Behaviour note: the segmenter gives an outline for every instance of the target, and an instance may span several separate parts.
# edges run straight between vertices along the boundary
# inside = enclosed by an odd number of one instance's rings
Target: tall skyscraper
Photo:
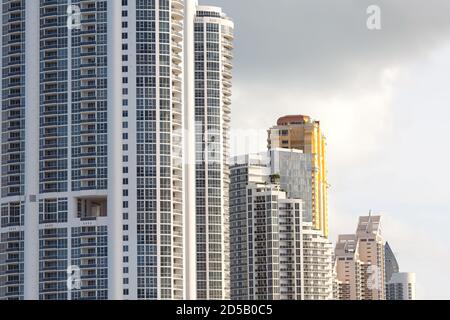
[[[311,172],[312,182],[311,190],[312,204],[312,215],[314,228],[323,232],[324,236],[328,237],[329,232],[328,227],[328,192],[329,186],[327,178],[326,149],[326,140],[321,130],[320,122],[312,120],[309,116],[287,116],[279,119],[276,126],[272,127],[268,132],[268,143],[269,149],[283,148],[288,149],[297,149],[301,150],[306,154],[312,155],[312,168]]]
[[[264,153],[233,158],[231,169],[230,212],[231,236],[231,299],[240,300],[252,299],[259,300],[279,299],[284,300],[310,300],[331,299],[333,291],[332,274],[332,253],[331,244],[318,230],[314,230],[311,222],[306,222],[303,210],[304,200],[290,196],[294,194],[300,195],[302,189],[297,189],[298,185],[306,185],[311,177],[303,174],[301,162],[309,163],[301,151],[277,149]],[[282,165],[287,171],[280,174],[279,163],[287,161]],[[287,168],[292,168],[291,177]]]
[[[395,273],[399,273],[399,265],[395,256],[388,242],[386,242],[385,247],[385,280],[387,284],[391,279],[392,275]]]
[[[228,164],[229,154],[229,139],[231,106],[231,87],[233,24],[227,17],[220,8],[207,6],[198,6],[195,21],[195,36],[194,40],[195,50],[195,96],[196,148],[196,215],[197,299],[229,299],[230,282],[229,229],[229,168]]]
[[[195,0],[60,0],[5,0],[2,4],[2,106],[0,288],[0,299],[194,299],[198,297],[225,298],[227,293],[226,211],[216,209],[227,202],[227,181],[225,160],[227,156],[232,36],[232,24],[218,8],[198,6]],[[202,132],[219,129],[220,137],[215,146],[224,159],[215,161],[208,193],[196,192],[196,158],[195,114],[202,112],[208,121]],[[203,215],[208,236],[197,238],[196,222],[202,203],[209,204]],[[205,29],[203,47],[196,31],[202,25]],[[204,87],[205,95],[196,99],[196,91]],[[200,254],[204,245],[212,251]],[[215,203],[218,193],[223,203]]]
[[[374,216],[370,215],[361,217],[360,216],[356,233],[352,235],[340,235],[335,248],[335,258],[336,274],[339,285],[340,299],[345,300],[385,300],[385,264],[384,245],[381,226],[381,216]]]
[[[362,272],[363,286],[362,296],[363,300],[385,300],[385,269],[384,244],[381,226],[381,216],[374,216],[370,215],[366,216],[360,217],[356,233],[359,243],[359,257],[363,264]]]
[[[397,273],[392,274],[390,281],[387,282],[386,287],[386,300],[416,300],[416,273],[401,273],[397,272]]]

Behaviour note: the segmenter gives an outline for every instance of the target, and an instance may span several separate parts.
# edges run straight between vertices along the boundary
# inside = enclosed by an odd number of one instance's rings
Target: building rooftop
[[[381,216],[374,216],[370,215],[368,216],[363,216],[359,218],[359,221],[357,229],[357,234],[358,236],[362,236],[364,234],[369,235],[367,234],[371,234],[381,236]]]
[[[310,123],[312,122],[311,117],[303,115],[287,115],[289,116],[285,116],[278,119],[277,124],[279,126],[289,125],[296,124],[301,124]]]

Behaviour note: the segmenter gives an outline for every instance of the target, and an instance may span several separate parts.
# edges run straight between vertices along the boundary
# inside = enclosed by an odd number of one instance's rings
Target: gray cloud
[[[374,71],[381,67],[402,63],[428,51],[450,35],[450,20],[447,15],[450,10],[450,2],[443,0],[313,0],[279,0],[275,1],[261,0],[202,0],[205,2],[222,6],[236,23],[236,75],[243,78],[254,77],[271,81],[295,80],[303,85],[323,88],[323,83],[338,85],[354,80],[351,74],[360,69]],[[382,11],[382,31],[369,31],[366,27],[367,7],[373,4],[379,5]]]

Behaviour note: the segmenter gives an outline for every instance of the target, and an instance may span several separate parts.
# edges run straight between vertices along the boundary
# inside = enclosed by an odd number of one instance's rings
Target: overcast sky
[[[358,215],[366,215],[370,209],[384,216],[384,234],[397,256],[402,271],[416,272],[418,279],[418,297],[424,299],[450,299],[450,187],[450,153],[448,139],[450,135],[450,2],[446,0],[276,0],[200,0],[201,4],[220,5],[236,23],[233,113],[233,130],[240,133],[248,129],[254,130],[252,141],[243,143],[245,139],[233,139],[235,153],[265,151],[265,130],[274,125],[278,117],[289,114],[307,114],[322,122],[323,129],[328,139],[328,157],[330,184],[330,224],[332,241],[336,240],[338,234],[355,232]],[[382,29],[378,31],[369,31],[366,26],[367,17],[366,8],[374,3],[381,7]]]

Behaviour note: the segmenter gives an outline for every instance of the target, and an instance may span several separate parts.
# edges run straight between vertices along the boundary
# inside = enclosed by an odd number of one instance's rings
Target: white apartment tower
[[[389,243],[386,243],[384,247],[385,249],[385,262],[386,300],[416,300],[416,274],[407,272],[400,272],[399,264],[395,255]]]
[[[296,186],[306,184],[312,176],[303,174],[301,168],[308,169],[300,164],[309,164],[301,151],[295,151],[278,149],[264,153],[233,158],[231,168],[230,209],[231,251],[231,298],[235,300],[324,300],[331,299],[333,294],[332,259],[332,245],[319,231],[315,230],[311,221],[305,221],[304,203],[302,199],[288,196],[301,190],[290,188],[292,181],[297,180]],[[282,167],[293,169],[290,177],[288,171],[280,173],[278,165],[284,161],[289,161]],[[309,186],[304,190],[309,190]]]
[[[205,210],[211,224],[220,221],[219,238],[207,237],[206,248],[214,247],[213,258],[219,255],[224,269],[212,272],[216,264],[208,263],[205,277],[195,257],[198,247],[195,228],[198,204],[204,201],[201,191],[196,193],[195,128],[196,114],[204,109],[218,114],[214,121],[219,123],[221,138],[217,144],[223,158],[227,157],[227,132],[229,120],[232,25],[223,13],[208,20],[204,12],[221,12],[216,8],[203,9],[193,0],[3,0],[2,5],[2,80],[1,156],[0,299],[74,300],[79,299],[194,299],[206,293],[197,279],[207,278],[207,298],[222,298],[216,291],[227,292],[226,211]],[[194,45],[194,25],[204,20],[205,25],[217,32],[203,48],[204,56],[210,58],[204,65],[212,68],[210,77],[196,78],[196,56],[202,51]],[[225,161],[218,161],[217,191],[226,202],[227,180]],[[215,87],[204,98],[204,105],[197,104],[195,87]]]
[[[416,300],[416,273],[403,273],[397,272],[399,273],[393,273],[390,280],[386,285],[386,300]]]
[[[198,6],[194,25],[195,101],[195,115],[196,173],[195,177],[196,185],[196,255],[197,259],[196,274],[197,298],[202,300],[223,299],[229,299],[230,282],[229,231],[229,168],[228,164],[229,154],[229,137],[231,116],[231,95],[233,22],[224,14],[220,8],[208,6]]]

